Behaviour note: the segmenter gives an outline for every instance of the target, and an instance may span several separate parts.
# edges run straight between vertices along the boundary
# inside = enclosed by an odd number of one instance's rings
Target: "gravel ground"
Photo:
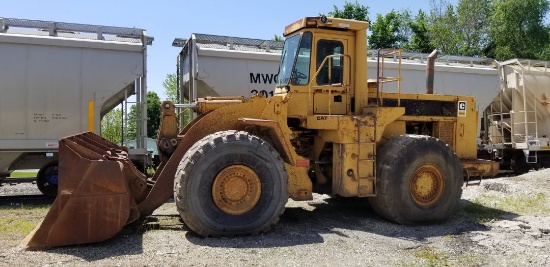
[[[41,193],[38,188],[35,181],[31,183],[3,183],[0,188],[0,196],[21,195],[40,195]]]
[[[363,202],[343,202],[334,200],[324,195],[315,195],[314,201],[302,202],[289,201],[285,212],[273,230],[261,236],[230,238],[201,238],[192,233],[180,222],[174,203],[167,203],[144,221],[125,227],[122,232],[110,240],[99,244],[64,247],[38,252],[19,251],[16,247],[22,236],[0,236],[0,266],[7,266],[177,266],[550,266],[550,169],[520,175],[483,180],[481,186],[464,186],[461,207],[454,217],[442,224],[421,226],[404,226],[390,223],[380,218]],[[0,195],[10,191],[9,186],[0,187]],[[24,187],[32,191],[32,184],[10,187]]]

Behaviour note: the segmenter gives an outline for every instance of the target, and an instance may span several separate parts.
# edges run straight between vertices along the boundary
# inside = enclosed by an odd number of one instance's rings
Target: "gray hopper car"
[[[39,169],[37,180],[38,187],[44,194],[53,195],[57,194],[57,183],[58,139],[85,131],[100,132],[100,119],[116,106],[134,95],[141,115],[146,113],[145,99],[146,95],[146,56],[147,46],[152,44],[153,39],[146,36],[145,30],[141,29],[17,19],[0,18],[0,182],[14,170],[21,169]],[[146,154],[146,124],[138,122],[138,143],[136,149],[129,152],[139,158]]]

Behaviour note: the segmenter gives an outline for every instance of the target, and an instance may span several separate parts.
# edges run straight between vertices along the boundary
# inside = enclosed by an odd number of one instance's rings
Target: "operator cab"
[[[351,58],[357,58],[359,48],[366,52],[366,31],[368,27],[368,22],[322,17],[306,17],[286,26],[284,34],[286,38],[282,54],[276,86],[275,95],[293,95],[290,99],[289,117],[305,117],[317,114],[336,115],[350,114],[354,109],[355,87],[361,84],[366,91],[366,73],[360,77],[352,77],[352,71],[358,62],[353,62]],[[363,39],[361,47],[357,45],[359,39]],[[364,57],[364,68],[366,72],[366,53]],[[357,79],[364,79],[364,82],[357,83]],[[360,36],[358,32],[364,32]]]

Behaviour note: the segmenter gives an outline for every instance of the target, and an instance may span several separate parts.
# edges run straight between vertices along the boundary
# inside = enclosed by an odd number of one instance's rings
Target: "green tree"
[[[461,43],[459,44],[458,51],[459,55],[472,56],[482,56],[484,47],[486,47],[489,42],[489,19],[491,12],[491,0],[459,0],[457,7],[458,25],[456,34],[460,36]]]
[[[407,15],[402,15],[398,12],[393,10],[384,16],[381,14],[377,14],[377,18],[375,22],[372,23],[371,29],[372,33],[370,39],[370,47],[374,49],[383,48],[399,48],[408,42],[407,38],[403,32],[405,22],[404,19]]]
[[[423,12],[419,12],[411,26],[415,35],[411,40],[411,48],[424,52],[430,52],[431,48],[436,48],[445,54],[471,56],[485,56],[484,49],[490,43],[489,34],[489,19],[491,12],[491,0],[460,0],[456,7],[445,0],[430,0],[431,11],[427,18]],[[429,39],[429,45],[425,42]]]
[[[461,38],[457,33],[458,31],[458,16],[456,15],[454,6],[443,0],[437,1],[431,0],[431,10],[429,19],[428,28],[431,46],[440,50],[445,54],[458,55]]]
[[[369,7],[361,5],[356,1],[353,3],[346,1],[343,7],[344,8],[340,10],[335,4],[333,11],[327,13],[329,17],[341,18],[346,19],[352,19],[362,21],[369,21],[368,15],[368,11]],[[319,15],[324,15],[323,13]]]
[[[180,98],[184,99],[180,102],[185,103],[189,103],[189,100],[184,97],[185,96],[180,96],[179,93],[176,74],[168,74],[163,82],[163,86],[165,89],[165,94],[167,95],[167,99],[175,103],[180,103],[179,97]],[[191,111],[190,109],[186,109],[181,112],[179,116],[183,116],[180,121],[180,124],[186,125],[191,119]]]
[[[406,47],[410,42],[413,32],[411,27],[411,23],[412,19],[410,10],[408,10],[404,9],[397,12],[398,28],[398,36],[402,37],[397,42],[398,47],[402,48],[406,48]]]
[[[279,36],[276,34],[275,34],[273,39],[271,40],[276,41],[284,41],[283,37]]]
[[[160,124],[160,100],[157,94],[150,90],[147,94],[147,126],[146,124],[147,132],[147,137],[152,138],[156,138]],[[138,118],[136,105],[132,105],[130,109],[128,116],[128,140],[135,140],[137,136],[136,130],[137,126],[136,122]]]
[[[102,118],[101,123],[101,136],[106,139],[114,143],[118,143],[122,141],[122,109],[116,108],[109,112]]]
[[[409,26],[412,32],[409,43],[404,47],[405,50],[422,53],[429,53],[434,50],[434,48],[430,40],[430,37],[428,29],[428,18],[427,14],[420,9],[418,13],[413,20],[409,20]]]
[[[165,93],[167,97],[167,100],[169,100],[175,103],[179,103],[179,97],[177,79],[177,75],[175,74],[167,74],[165,79],[162,84],[165,89]]]
[[[137,106],[133,105],[130,108],[130,112],[128,112],[127,121],[127,131],[125,140],[136,140],[137,134],[137,125],[136,127],[137,115],[136,107]]]
[[[492,41],[485,52],[490,56],[498,60],[503,60],[515,58],[543,59],[548,56],[546,52],[549,46],[549,32],[548,28],[544,23],[544,19],[549,9],[550,5],[547,0],[494,0],[494,7],[493,12],[490,18],[490,34]]]
[[[147,94],[147,136],[150,138],[156,138],[160,124],[161,113],[160,106],[161,104],[160,99],[155,92],[149,91]]]

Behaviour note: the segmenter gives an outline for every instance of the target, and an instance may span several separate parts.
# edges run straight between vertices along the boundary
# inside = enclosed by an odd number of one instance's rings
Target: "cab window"
[[[341,84],[342,82],[343,71],[342,67],[343,57],[331,57],[324,63],[322,67],[317,76],[316,81],[318,85]],[[316,67],[318,70],[326,56],[333,55],[344,54],[344,50],[343,43],[339,41],[329,40],[319,40],[317,43],[317,50]],[[330,76],[329,78],[329,65],[331,69]]]
[[[296,59],[295,65],[292,72],[291,79],[291,83],[295,85],[305,85],[309,83],[310,73],[309,74],[310,65],[312,38],[312,32],[305,32],[302,37]]]

